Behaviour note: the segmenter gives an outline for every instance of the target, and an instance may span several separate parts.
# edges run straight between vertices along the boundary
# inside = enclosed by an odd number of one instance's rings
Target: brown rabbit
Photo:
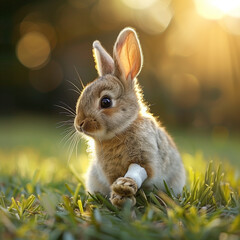
[[[109,55],[101,45],[99,41],[94,41],[93,46],[94,56],[99,77],[85,87],[78,100],[76,108],[76,115],[74,124],[77,131],[91,137],[94,141],[93,159],[87,175],[87,190],[91,193],[99,192],[110,197],[111,202],[117,206],[122,206],[127,199],[131,199],[133,206],[135,203],[135,194],[140,187],[147,188],[153,188],[154,185],[163,190],[164,190],[164,179],[168,185],[176,194],[180,193],[185,183],[185,172],[180,155],[172,139],[160,124],[148,111],[147,107],[143,102],[141,90],[136,79],[142,67],[143,60],[141,48],[136,32],[131,28],[125,28],[120,33],[113,48],[113,58]]]

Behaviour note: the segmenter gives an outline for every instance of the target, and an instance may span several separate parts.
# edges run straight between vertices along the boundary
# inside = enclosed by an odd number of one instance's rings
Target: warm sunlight
[[[118,0],[6,1],[0,0],[2,13],[0,17],[0,240],[78,240],[125,240],[189,239],[200,240],[240,240],[240,36],[240,0]]]
[[[156,1],[157,0],[147,0],[149,1],[141,0],[122,0],[124,4],[125,4],[129,7],[135,9],[144,9],[149,7],[153,5]]]
[[[240,17],[240,1],[238,0],[195,0],[195,2],[198,14],[205,18],[215,20],[223,18],[226,15],[234,17]]]

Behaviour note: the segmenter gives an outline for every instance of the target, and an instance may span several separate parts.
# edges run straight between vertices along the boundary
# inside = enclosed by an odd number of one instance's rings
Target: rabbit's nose
[[[83,131],[84,121],[83,119],[82,122],[79,118],[75,118],[74,125],[76,130],[82,132]]]
[[[85,120],[83,120],[79,125],[79,127],[82,131],[83,125],[84,127]]]

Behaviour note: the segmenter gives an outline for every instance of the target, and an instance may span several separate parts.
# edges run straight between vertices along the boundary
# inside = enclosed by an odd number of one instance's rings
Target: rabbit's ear
[[[131,28],[124,28],[120,33],[117,39],[113,50],[113,54],[115,66],[115,75],[124,79],[125,80],[133,80],[139,73],[142,67],[143,58],[140,43],[137,36],[136,32]]]
[[[98,41],[94,41],[93,44],[93,56],[96,64],[96,68],[98,72],[99,76],[102,76],[106,74],[110,74],[113,73],[114,69],[114,62],[112,58],[102,46],[100,42]]]

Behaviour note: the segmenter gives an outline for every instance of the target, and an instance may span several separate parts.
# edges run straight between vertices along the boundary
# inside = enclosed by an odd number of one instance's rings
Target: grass
[[[78,156],[73,156],[68,165],[66,158],[65,149],[58,144],[58,138],[59,131],[54,128],[54,121],[44,123],[43,119],[28,122],[26,118],[23,124],[15,119],[12,123],[4,119],[5,123],[12,124],[10,134],[1,123],[0,177],[0,239],[61,239],[65,240],[80,239],[159,239],[240,239],[240,179],[235,159],[229,154],[232,163],[226,162],[220,163],[217,149],[214,161],[209,161],[210,155],[200,152],[201,148],[196,151],[190,149],[183,151],[184,146],[183,142],[187,142],[188,135],[182,135],[184,140],[180,147],[188,178],[186,186],[180,196],[175,196],[166,184],[166,194],[155,188],[152,192],[137,191],[137,205],[132,209],[127,203],[121,211],[110,204],[108,199],[99,194],[90,195],[86,192],[84,184],[84,174],[89,163],[85,152],[84,146],[80,146]],[[208,142],[209,138],[202,136],[195,142]],[[181,135],[178,131],[174,136],[177,141],[181,141]],[[189,136],[189,142],[195,143]],[[209,148],[216,147],[213,143]],[[18,137],[14,138],[17,132]]]

